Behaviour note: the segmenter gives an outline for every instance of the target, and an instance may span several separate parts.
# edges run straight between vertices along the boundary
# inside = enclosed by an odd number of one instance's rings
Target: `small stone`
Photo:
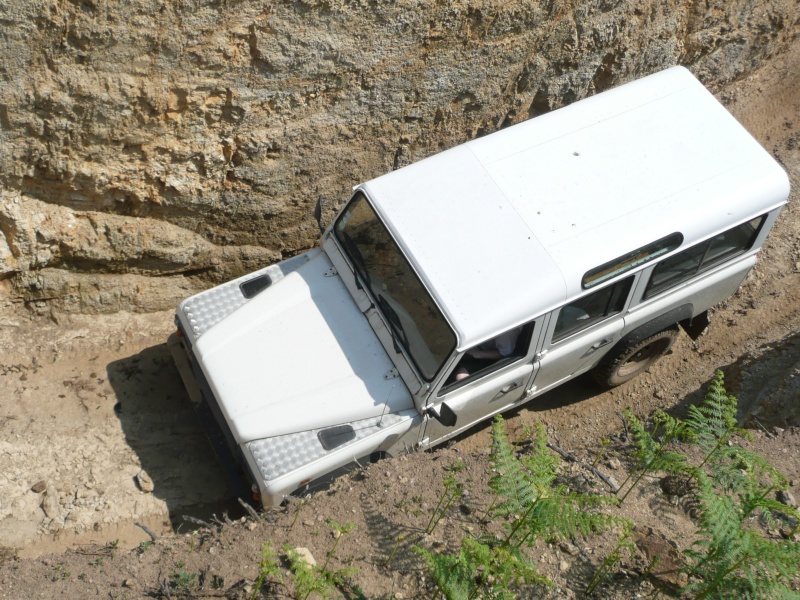
[[[563,560],[559,562],[559,571],[564,572],[568,570],[570,565],[567,561]]]
[[[211,554],[216,554],[217,552],[217,548],[214,546],[213,546],[208,549],[208,553]]]
[[[607,467],[613,470],[617,470],[621,468],[621,464],[618,458],[614,457],[611,457],[606,461]]]
[[[469,505],[465,504],[461,504],[459,508],[460,510],[463,514],[468,516],[472,513],[472,509]]]
[[[47,488],[47,484],[45,480],[39,480],[31,487],[31,491],[38,494],[44,492]]]
[[[246,528],[250,531],[251,531],[255,530],[258,526],[257,522],[253,521],[249,521],[246,525]]]
[[[129,579],[125,579],[122,583],[122,587],[128,588],[131,589],[135,589],[136,585],[133,581]]]
[[[55,519],[61,514],[61,508],[57,496],[52,493],[45,493],[41,506],[42,510],[48,518]]]
[[[293,550],[296,552],[300,559],[304,560],[308,565],[316,567],[317,563],[309,549],[304,547],[298,547]]]
[[[559,549],[569,555],[576,555],[579,551],[577,547],[570,543],[563,540],[559,545]]]
[[[144,470],[140,470],[135,477],[136,483],[139,488],[142,492],[148,493],[152,493],[154,490],[154,484],[151,478]]]
[[[797,501],[790,490],[779,490],[776,494],[777,500],[785,505],[793,508],[797,508]]]

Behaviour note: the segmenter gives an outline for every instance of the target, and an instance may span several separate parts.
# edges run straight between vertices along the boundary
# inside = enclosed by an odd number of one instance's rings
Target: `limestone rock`
[[[35,310],[94,313],[122,310],[142,311],[169,308],[180,297],[314,246],[319,234],[316,216],[326,226],[356,184],[471,139],[677,63],[685,64],[714,90],[749,73],[765,57],[778,55],[790,45],[800,9],[794,0],[677,0],[669,5],[653,0],[586,0],[565,11],[560,3],[506,2],[496,6],[477,0],[460,3],[348,3],[343,1],[264,4],[255,0],[241,0],[234,12],[194,0],[145,10],[138,4],[67,3],[49,8],[34,0],[21,0],[5,4],[0,42],[0,63],[4,76],[0,96],[0,302],[25,302]]]
[[[154,490],[154,484],[150,476],[144,470],[140,470],[135,477],[137,485],[142,492],[148,493],[152,493]]]
[[[306,562],[309,566],[314,566],[318,564],[309,549],[304,547],[298,547],[293,550],[298,554],[299,558]]]
[[[785,505],[793,508],[797,508],[797,501],[791,491],[787,490],[778,490],[776,493],[777,500]]]

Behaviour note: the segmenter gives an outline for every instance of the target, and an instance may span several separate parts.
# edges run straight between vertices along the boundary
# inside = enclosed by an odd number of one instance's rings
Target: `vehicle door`
[[[422,446],[433,445],[452,437],[473,425],[526,399],[528,386],[532,379],[536,368],[533,358],[544,327],[545,316],[504,333],[463,353],[443,378],[432,395],[428,406],[438,410],[444,403],[456,416],[456,425],[447,426],[431,416],[427,416]],[[516,338],[512,347],[507,347],[510,353],[503,353],[503,344],[508,345],[511,337]],[[492,357],[492,344],[497,344],[496,351],[499,356]]]
[[[591,368],[610,350],[621,337],[624,326],[624,316],[636,275],[632,275],[617,282],[586,294],[553,312],[541,351],[535,356],[538,360],[538,369],[535,376],[533,393],[538,394],[563,382],[571,377]]]

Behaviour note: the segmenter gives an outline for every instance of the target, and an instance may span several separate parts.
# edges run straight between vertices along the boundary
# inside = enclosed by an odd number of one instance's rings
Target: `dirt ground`
[[[319,561],[335,541],[326,518],[357,525],[338,546],[336,564],[358,568],[355,578],[367,597],[425,598],[430,594],[418,559],[408,550],[414,543],[443,548],[475,524],[466,516],[490,501],[485,497],[490,433],[484,426],[440,450],[382,462],[342,479],[305,503],[272,510],[258,520],[250,519],[234,499],[190,407],[164,341],[173,328],[171,313],[57,317],[44,321],[22,312],[0,316],[0,598],[166,596],[161,581],[184,577],[183,595],[249,597],[265,540],[278,550],[284,542],[309,548]],[[729,391],[739,397],[742,416],[755,433],[751,446],[766,455],[790,480],[794,496],[800,495],[800,261],[800,43],[788,53],[774,58],[752,75],[718,92],[718,97],[789,172],[794,190],[754,269],[737,295],[714,311],[710,331],[695,343],[682,335],[671,354],[638,379],[602,394],[581,378],[539,398],[508,416],[513,433],[538,421],[546,425],[550,440],[590,463],[605,439],[622,431],[619,413],[627,408],[644,418],[660,407],[677,413],[700,397],[716,369],[724,369]],[[643,532],[637,556],[622,565],[610,597],[643,597],[653,592],[652,583],[635,576],[652,552],[674,558],[689,541],[695,525],[650,482],[626,505],[622,514],[638,523]],[[550,598],[579,597],[606,540],[537,547],[539,570],[557,582]],[[472,495],[452,510],[431,537],[421,533],[441,492],[442,467],[460,459],[467,465],[461,473]],[[619,481],[625,478],[626,459],[621,447],[611,444],[600,467]],[[601,491],[604,484],[576,466],[565,465],[565,471]],[[185,516],[211,524],[198,530]]]

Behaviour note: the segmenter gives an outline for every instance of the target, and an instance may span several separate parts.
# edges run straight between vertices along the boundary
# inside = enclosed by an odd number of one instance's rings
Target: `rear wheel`
[[[638,342],[624,345],[612,352],[612,355],[608,357],[611,362],[605,362],[594,369],[593,374],[595,381],[600,385],[606,388],[615,387],[632,379],[647,369],[671,348],[678,335],[678,329],[676,327],[664,330]]]

